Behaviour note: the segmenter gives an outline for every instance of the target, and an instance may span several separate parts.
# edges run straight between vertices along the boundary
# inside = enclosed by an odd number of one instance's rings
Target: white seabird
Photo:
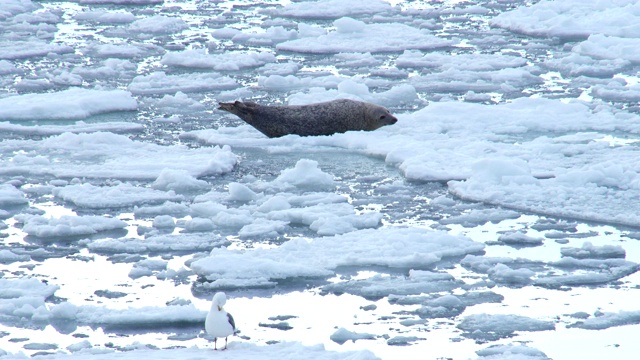
[[[223,350],[227,349],[227,337],[231,335],[236,331],[235,322],[231,314],[227,313],[223,308],[226,302],[226,294],[222,292],[218,292],[213,297],[210,311],[207,315],[205,322],[205,330],[209,335],[214,337],[214,350],[217,350],[217,338],[225,337],[225,346]]]

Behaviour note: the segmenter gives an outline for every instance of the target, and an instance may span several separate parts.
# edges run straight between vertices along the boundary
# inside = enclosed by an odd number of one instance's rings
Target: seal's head
[[[383,126],[395,124],[397,122],[397,118],[394,116],[384,107],[372,104],[368,104],[365,116],[367,120],[369,127],[370,128],[366,130],[374,130],[379,128]]]

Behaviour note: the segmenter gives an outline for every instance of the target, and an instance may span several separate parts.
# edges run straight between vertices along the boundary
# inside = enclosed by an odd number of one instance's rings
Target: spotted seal
[[[328,135],[360,130],[371,131],[386,125],[396,124],[397,120],[386,108],[374,104],[353,100],[341,99],[331,101],[306,105],[280,106],[266,106],[251,102],[236,101],[232,103],[219,102],[219,109],[224,110],[236,115],[249,124],[270,138],[279,137],[290,134],[295,134],[301,136],[309,136]]]

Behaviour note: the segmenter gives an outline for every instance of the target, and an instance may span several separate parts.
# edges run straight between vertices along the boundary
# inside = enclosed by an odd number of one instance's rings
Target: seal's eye
[[[381,116],[380,117],[381,121],[382,120],[386,119],[386,117],[387,116],[383,115]]]

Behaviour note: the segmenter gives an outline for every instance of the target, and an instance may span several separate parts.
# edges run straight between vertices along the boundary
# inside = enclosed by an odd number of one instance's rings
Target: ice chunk
[[[48,218],[38,215],[24,215],[15,216],[24,223],[23,231],[30,235],[43,238],[54,237],[61,237],[89,235],[104,231],[122,229],[126,227],[127,223],[119,219],[100,216],[68,216],[66,215],[59,218]]]
[[[589,258],[594,259],[621,258],[625,258],[626,254],[625,250],[620,246],[609,245],[595,246],[590,242],[584,242],[581,248],[565,247],[561,248],[561,255],[581,259]]]
[[[375,339],[376,337],[375,335],[367,333],[358,333],[350,331],[344,328],[340,328],[334,332],[330,337],[331,340],[341,345],[350,340],[354,343],[356,340],[367,339]]]
[[[599,316],[589,318],[575,323],[568,327],[572,327],[593,330],[600,330],[612,327],[636,324],[640,324],[640,311],[621,311],[615,313],[611,312],[603,314]]]
[[[113,11],[115,12],[107,11],[84,11],[75,15],[74,18],[81,21],[89,21],[98,23],[117,24],[130,23],[136,20],[136,17],[132,13],[125,11]]]
[[[312,19],[333,19],[345,16],[369,15],[392,12],[393,8],[389,3],[381,0],[353,0],[348,3],[338,0],[320,0],[303,3],[290,3],[283,7],[263,10],[261,12],[275,16]]]
[[[488,273],[491,280],[495,281],[497,283],[513,285],[521,285],[521,286],[530,284],[532,281],[531,277],[533,277],[536,273],[528,268],[512,269],[508,266],[504,264],[496,264],[495,266],[487,270]]]
[[[310,53],[372,52],[370,53],[400,51],[408,49],[416,49],[425,50],[445,47],[453,45],[453,41],[442,39],[431,34],[427,31],[418,29],[407,25],[397,23],[381,24],[365,24],[354,19],[342,18],[333,23],[339,30],[318,36],[312,41],[308,38],[298,39],[284,42],[276,45],[277,50]],[[375,39],[385,38],[384,43]]]
[[[232,201],[236,201],[247,202],[255,200],[259,197],[255,192],[245,185],[237,182],[233,182],[228,185],[229,195],[228,200]]]
[[[452,69],[474,71],[493,71],[508,68],[515,68],[527,65],[527,60],[523,57],[500,54],[501,53],[489,54],[459,54],[455,55],[438,53],[429,53],[425,54],[422,52],[414,50],[405,50],[396,60],[396,65],[401,68],[417,68],[424,67],[437,69],[441,71]]]
[[[261,66],[267,63],[271,63],[276,61],[275,56],[268,52],[249,52],[245,53],[237,52],[227,52],[220,54],[209,54],[204,50],[187,50],[182,52],[172,52],[165,54],[161,60],[162,64],[170,66],[176,66],[198,68],[209,68],[218,71],[236,71],[244,68]]]
[[[284,169],[281,173],[272,183],[283,187],[294,186],[300,188],[317,190],[322,189],[329,189],[334,187],[335,183],[332,175],[324,172],[318,168],[318,162],[313,160],[301,159],[296,164],[294,168],[290,169]]]
[[[518,231],[510,233],[499,235],[498,241],[508,245],[529,246],[535,246],[542,245],[544,240],[543,238],[529,236],[521,232]]]
[[[182,145],[164,146],[131,140],[128,136],[100,132],[88,134],[78,134],[66,133],[41,140],[12,140],[3,142],[0,151],[8,156],[0,157],[0,173],[51,175],[57,177],[68,177],[138,179],[155,180],[165,168],[186,170],[194,177],[220,174],[232,170],[237,162],[237,156],[231,152],[230,147],[204,147],[192,149]],[[186,156],[190,161],[184,161]]]
[[[456,327],[466,332],[466,336],[478,339],[497,339],[511,336],[515,331],[538,331],[555,330],[555,325],[553,322],[540,320],[518,315],[498,314],[475,314],[464,317]]]
[[[74,51],[72,47],[55,43],[48,43],[38,39],[37,40],[25,41],[0,42],[0,59],[6,59],[10,60],[34,57],[39,56],[44,56],[50,53],[64,54],[67,53],[73,53]]]
[[[262,219],[258,218],[250,224],[243,226],[238,233],[238,236],[242,238],[256,237],[259,236],[277,236],[277,234],[283,232],[288,224],[288,222],[284,221]]]
[[[167,34],[181,31],[189,27],[180,17],[172,17],[160,15],[155,15],[150,17],[137,20],[129,25],[128,30],[135,33]]]
[[[109,239],[103,239],[90,242],[87,246],[91,251],[103,254],[112,254],[125,253],[132,254],[166,252],[186,252],[209,251],[215,247],[227,245],[228,241],[222,237],[209,233],[204,234],[196,233],[183,233],[176,235],[156,235],[150,236],[144,239],[129,238]]]
[[[180,193],[195,192],[201,192],[211,187],[206,181],[195,179],[188,171],[180,169],[176,170],[166,168],[161,171],[158,177],[151,185],[152,188],[167,191],[173,190]]]
[[[459,288],[463,285],[463,281],[458,281],[454,277],[447,273],[440,273],[417,270],[409,270],[409,277],[402,276],[398,277],[377,275],[367,279],[359,280],[351,280],[329,284],[322,287],[322,293],[328,293],[341,294],[346,293],[361,296],[367,299],[378,299],[388,296],[399,296],[446,292]]]
[[[113,186],[95,186],[88,183],[71,185],[52,189],[54,196],[73,203],[78,206],[88,208],[118,208],[136,205],[159,203],[167,201],[179,201],[184,198],[180,195],[176,195],[173,191],[166,192],[133,185],[129,183],[124,183]]]
[[[217,73],[209,73],[174,75],[167,75],[163,72],[159,71],[148,75],[141,75],[134,78],[128,88],[132,93],[141,95],[162,94],[173,94],[179,91],[184,92],[198,92],[210,90],[225,90],[238,88],[239,84],[236,81],[229,77],[221,75]]]
[[[506,345],[493,345],[484,349],[475,352],[484,360],[496,359],[509,360],[548,360],[549,358],[540,350],[523,345],[517,344],[510,344]]]
[[[224,249],[214,249],[208,257],[193,262],[190,267],[198,274],[211,280],[222,279],[230,280],[237,279],[270,278],[275,280],[287,278],[306,277],[323,277],[333,274],[333,270],[340,266],[382,266],[408,268],[434,263],[445,257],[460,256],[482,250],[484,245],[461,236],[453,236],[443,233],[411,228],[383,228],[378,230],[360,230],[341,235],[312,240],[300,239],[290,240],[279,247],[271,249],[258,249],[242,252]]]
[[[129,92],[120,90],[93,90],[77,88],[52,93],[20,95],[0,98],[0,118],[7,120],[29,120],[52,119],[81,119],[102,113],[118,111],[131,111],[137,109],[137,102]]]
[[[24,193],[12,185],[8,184],[0,184],[0,206],[5,207],[28,204],[28,199],[25,197]]]
[[[640,63],[640,50],[637,49],[640,45],[640,38],[634,38],[607,36],[600,34],[594,34],[584,41],[576,45],[571,51],[582,55],[586,55],[598,59],[605,59],[623,61],[627,61],[631,63]],[[640,36],[640,31],[637,35]]]
[[[631,37],[640,37],[640,30],[636,25],[639,21],[637,10],[638,4],[633,1],[626,0],[613,3],[586,2],[578,0],[568,0],[561,3],[553,1],[542,1],[530,6],[525,6],[500,14],[491,20],[490,24],[533,36],[548,36],[572,39],[579,38],[585,38],[594,33]]]

